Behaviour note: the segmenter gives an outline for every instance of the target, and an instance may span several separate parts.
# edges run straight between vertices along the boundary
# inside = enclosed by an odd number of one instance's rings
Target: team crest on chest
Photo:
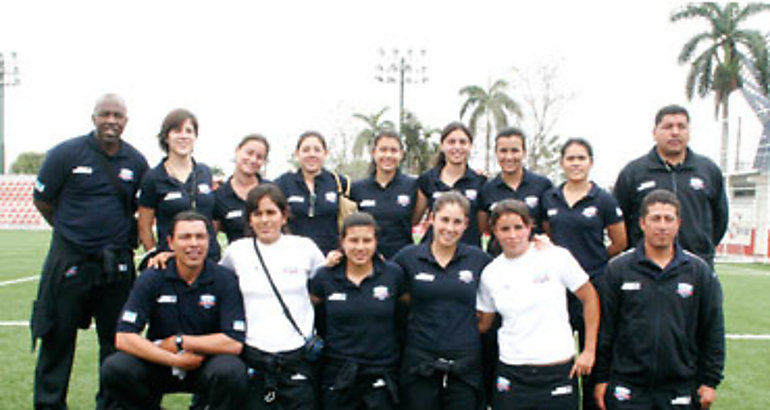
[[[705,188],[705,182],[700,178],[696,177],[692,177],[689,182],[690,186],[693,190],[701,190]]]
[[[468,200],[472,201],[476,200],[477,196],[477,190],[473,189],[466,189],[465,191],[465,195]]]
[[[206,183],[202,183],[198,185],[198,192],[202,194],[207,194],[211,193],[211,187]]]
[[[132,181],[134,175],[133,170],[126,168],[121,168],[119,173],[118,176],[121,180],[128,182]]]
[[[409,195],[398,195],[397,198],[397,202],[399,206],[405,207],[409,205],[410,203],[410,199]]]
[[[381,301],[387,299],[390,295],[389,290],[387,286],[377,286],[373,288],[373,297],[376,299]]]
[[[532,209],[536,207],[537,207],[539,201],[537,196],[531,195],[526,197],[525,197],[524,201],[528,208]]]
[[[211,294],[202,294],[200,297],[199,301],[199,305],[205,309],[210,309],[216,306],[216,296]]]
[[[462,270],[458,272],[458,277],[461,282],[468,284],[472,282],[473,280],[473,275],[472,271],[468,270]]]
[[[329,202],[335,203],[337,200],[337,193],[333,191],[329,191],[331,192],[326,192],[325,197],[326,201]]]
[[[598,213],[598,209],[594,206],[590,206],[586,208],[582,211],[582,215],[587,218],[591,218],[596,217]]]
[[[679,296],[683,298],[687,298],[693,295],[694,291],[694,288],[692,284],[686,283],[678,283],[677,289],[676,292]]]

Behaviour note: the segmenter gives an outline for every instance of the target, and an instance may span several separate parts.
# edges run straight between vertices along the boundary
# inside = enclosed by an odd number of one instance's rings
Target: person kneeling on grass
[[[148,269],[138,278],[124,307],[117,325],[116,346],[119,351],[107,358],[101,369],[101,380],[106,390],[108,409],[159,409],[163,394],[169,392],[186,391],[206,395],[212,409],[242,409],[248,385],[247,368],[238,356],[242,349],[246,327],[242,299],[235,274],[231,271],[206,260],[208,240],[207,218],[193,211],[184,211],[174,217],[168,242],[174,254],[164,270]],[[147,339],[140,335],[148,321]]]

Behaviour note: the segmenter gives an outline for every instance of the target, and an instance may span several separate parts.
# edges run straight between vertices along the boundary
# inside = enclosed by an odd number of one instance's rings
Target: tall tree
[[[36,175],[45,157],[45,153],[31,152],[22,152],[17,158],[11,166],[11,174],[27,174]]]
[[[486,89],[480,86],[474,85],[464,87],[459,91],[460,95],[466,97],[460,112],[460,118],[464,117],[466,112],[470,112],[468,125],[474,135],[478,135],[478,121],[484,117],[486,134],[485,143],[485,170],[490,171],[490,155],[491,137],[493,130],[499,130],[507,126],[510,113],[521,119],[522,114],[519,106],[506,92],[508,84],[505,80],[499,79]]]
[[[441,132],[436,128],[424,126],[416,116],[415,114],[409,111],[405,111],[403,127],[401,132],[404,144],[405,151],[403,160],[405,169],[412,174],[419,174],[431,167],[431,160],[435,155],[438,149],[438,145],[435,141],[431,141],[432,136]]]
[[[726,171],[729,136],[729,97],[732,92],[742,87],[747,75],[751,75],[746,68],[747,61],[758,67],[767,67],[768,51],[767,42],[761,33],[757,30],[743,28],[742,24],[750,17],[764,10],[770,9],[770,4],[760,3],[750,3],[743,5],[733,2],[724,4],[708,2],[702,3],[691,3],[672,13],[670,20],[674,22],[690,19],[701,19],[706,21],[709,26],[709,30],[697,34],[684,44],[678,58],[680,64],[691,63],[686,83],[687,98],[691,100],[696,91],[701,98],[714,92],[715,118],[719,118],[720,111],[722,116],[722,131],[720,153],[720,167]],[[767,91],[767,72],[754,79]],[[706,48],[696,55],[696,51],[702,43]]]
[[[371,148],[374,139],[379,132],[386,129],[395,130],[395,127],[392,121],[381,119],[388,107],[384,107],[375,114],[369,115],[354,113],[353,117],[361,120],[366,123],[366,127],[357,134],[354,141],[353,150],[353,154],[355,158],[360,158],[364,152]]]

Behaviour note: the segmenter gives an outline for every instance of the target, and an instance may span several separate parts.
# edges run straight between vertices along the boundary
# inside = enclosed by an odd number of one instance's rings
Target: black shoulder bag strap
[[[196,211],[197,206],[197,195],[199,191],[198,186],[197,174],[196,169],[197,171],[197,164],[193,158],[192,163],[193,165],[191,173],[192,179],[192,184],[189,190],[188,194],[190,201],[190,210]]]
[[[253,239],[253,243],[255,251],[260,261],[262,267],[273,291],[277,298],[282,308],[284,314],[290,322],[293,327],[300,336],[305,340],[306,337],[302,332],[292,316],[291,313],[283,300],[281,295],[279,291],[274,283],[265,263],[257,244],[257,240],[255,236]]]

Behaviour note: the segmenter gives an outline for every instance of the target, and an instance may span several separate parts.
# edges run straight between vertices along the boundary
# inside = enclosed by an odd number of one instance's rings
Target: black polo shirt
[[[480,192],[479,207],[482,210],[490,214],[495,203],[507,199],[515,199],[524,202],[527,206],[532,217],[535,222],[534,233],[543,233],[542,222],[545,217],[542,204],[542,197],[545,192],[553,186],[551,182],[548,178],[524,169],[522,179],[517,189],[514,189],[504,182],[500,174],[485,183]]]
[[[196,281],[189,285],[179,277],[176,267],[175,259],[171,259],[164,270],[147,269],[137,279],[118,320],[117,332],[141,333],[149,322],[147,337],[150,340],[162,339],[175,334],[200,335],[223,333],[235,340],[241,342],[245,340],[246,325],[242,299],[237,278],[233,272],[208,260]]]
[[[570,207],[567,203],[562,191],[563,185],[548,190],[544,196],[542,201],[550,227],[550,236],[554,244],[567,248],[578,261],[583,269],[592,277],[601,274],[609,259],[604,244],[604,232],[607,227],[616,223],[623,221],[623,215],[614,197],[606,191],[600,188],[593,182],[588,194]]]
[[[491,257],[477,247],[463,244],[459,244],[454,256],[446,268],[442,268],[435,259],[430,250],[430,241],[417,245],[410,245],[396,254],[393,261],[402,267],[406,275],[411,301],[410,315],[407,330],[407,345],[431,351],[466,350],[481,349],[476,312],[476,295],[482,270],[491,261]]]
[[[346,277],[345,261],[333,268],[320,268],[309,284],[309,290],[312,295],[322,299],[326,332],[325,339],[325,355],[333,359],[349,360],[368,365],[386,366],[396,364],[399,358],[399,344],[397,339],[396,314],[398,299],[406,290],[406,281],[402,269],[394,263],[381,261],[375,257],[373,274],[362,281],[360,285],[356,285]]]
[[[387,258],[391,258],[402,248],[413,243],[412,232],[412,219],[417,193],[417,182],[415,178],[405,175],[398,171],[390,182],[384,187],[379,184],[374,176],[354,182],[351,188],[351,199],[357,203],[360,211],[369,213],[376,219],[379,229],[378,238],[378,251]]]
[[[148,172],[144,178],[138,200],[139,205],[154,209],[155,213],[157,234],[157,249],[162,250],[169,250],[167,240],[170,230],[173,217],[180,212],[193,209],[191,199],[195,193],[195,210],[212,221],[215,200],[212,188],[212,173],[207,165],[195,162],[193,169],[184,184],[167,174],[164,164],[165,157],[159,164]],[[209,224],[209,241],[208,260],[219,261],[220,249],[213,227]]]
[[[245,208],[245,201],[237,196],[231,185],[232,175],[228,180],[217,188],[214,192],[215,203],[213,214],[213,219],[219,221],[222,229],[225,233],[229,243],[246,236],[246,227],[248,220],[244,218]],[[260,175],[256,175],[260,184],[270,182],[264,179]]]
[[[292,234],[307,237],[314,241],[325,256],[330,251],[339,247],[339,236],[337,224],[338,202],[338,188],[333,174],[324,168],[314,179],[314,190],[312,196],[304,182],[301,170],[286,173],[282,175],[275,181],[286,197],[291,211],[288,225]],[[345,177],[340,175],[343,191],[345,191],[349,182]]]
[[[34,191],[34,199],[54,205],[53,228],[58,234],[87,253],[98,253],[106,247],[133,248],[129,243],[129,235],[134,218],[127,215],[123,199],[119,196],[99,160],[101,149],[93,131],[86,135],[70,139],[57,145],[47,152],[45,159],[38,173]],[[127,196],[134,199],[143,177],[149,167],[143,155],[128,143],[122,140],[117,154],[108,158]]]
[[[476,215],[479,208],[479,194],[481,189],[487,178],[468,167],[464,175],[451,187],[444,183],[440,178],[441,168],[435,167],[426,171],[420,175],[417,181],[419,188],[426,197],[428,201],[428,210],[432,209],[434,201],[444,192],[454,190],[458,191],[466,197],[470,203],[469,225],[463,234],[462,241],[467,244],[480,246],[480,234]],[[423,241],[432,239],[432,229],[428,230]]]

